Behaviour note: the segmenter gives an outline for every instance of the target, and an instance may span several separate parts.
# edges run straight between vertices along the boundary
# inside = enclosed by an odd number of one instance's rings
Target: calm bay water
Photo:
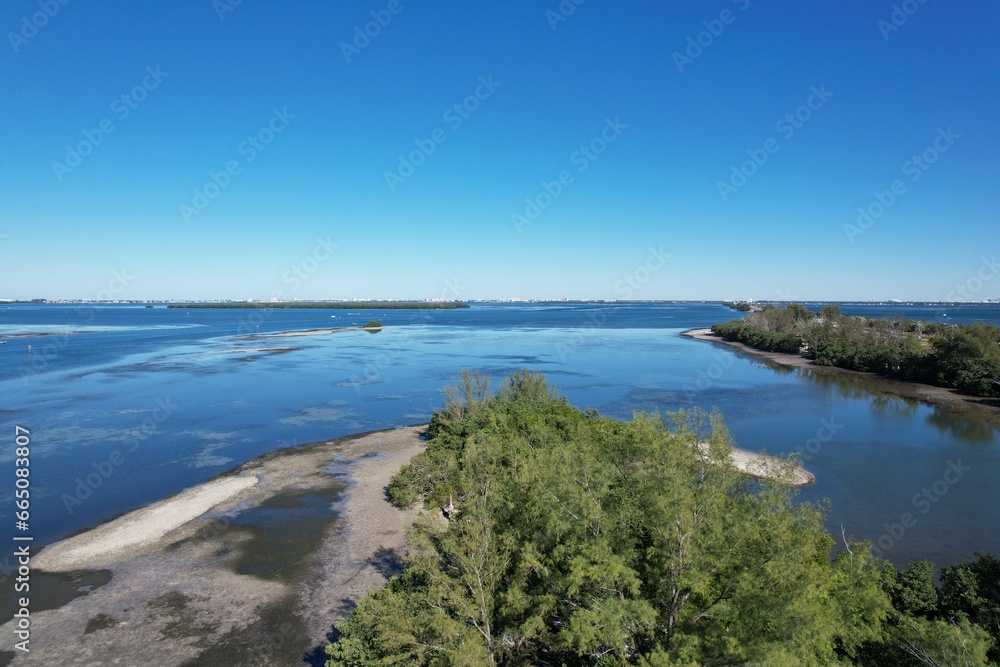
[[[876,383],[824,373],[775,368],[720,347],[682,338],[679,332],[731,318],[736,314],[718,304],[475,304],[469,309],[446,311],[334,311],[292,310],[195,310],[117,306],[94,308],[52,304],[0,306],[0,401],[6,441],[0,449],[0,524],[5,537],[13,533],[13,444],[15,423],[32,430],[32,531],[37,546],[209,479],[238,464],[276,448],[425,421],[442,401],[441,390],[461,368],[480,368],[498,376],[525,367],[544,372],[576,406],[627,420],[636,410],[719,409],[741,447],[779,453],[801,452],[819,481],[801,493],[803,499],[830,498],[829,527],[833,533],[880,541],[886,557],[898,563],[925,557],[944,565],[969,560],[977,550],[1000,553],[1000,450],[995,419],[886,395]],[[944,322],[1000,321],[1000,306],[919,307],[896,305],[844,307],[847,313],[899,315]],[[356,331],[311,337],[248,338],[237,335],[359,324],[374,318],[389,326],[379,334]],[[896,526],[907,512],[917,523],[900,531]],[[7,338],[25,332],[48,332],[50,336]]]

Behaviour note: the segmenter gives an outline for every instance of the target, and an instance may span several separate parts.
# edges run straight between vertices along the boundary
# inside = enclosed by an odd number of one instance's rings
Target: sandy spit
[[[775,458],[762,454],[736,448],[732,448],[729,457],[729,462],[738,470],[754,477],[763,478],[779,477],[784,474],[783,464]],[[790,468],[789,472],[790,476],[788,481],[793,486],[805,486],[813,483],[817,480],[814,475],[802,467],[795,466]],[[703,442],[700,446],[703,453],[707,454],[708,444]]]
[[[367,329],[363,327],[352,326],[348,327],[325,328],[306,330],[271,333],[259,334],[250,334],[244,337],[251,339],[272,338],[286,338],[303,337],[325,335],[349,331],[378,331],[387,327]]]
[[[40,570],[59,571],[102,567],[128,558],[136,554],[141,547],[155,543],[169,533],[256,484],[258,480],[255,476],[239,476],[217,479],[130,513],[94,529],[69,538],[47,548],[34,560],[34,567]]]

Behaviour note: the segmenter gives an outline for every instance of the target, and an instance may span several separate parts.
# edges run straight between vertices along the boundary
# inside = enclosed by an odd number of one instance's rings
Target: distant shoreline
[[[468,304],[460,302],[371,301],[367,302],[217,302],[195,303],[171,303],[167,305],[168,309],[306,309],[353,310],[447,310],[469,308]]]
[[[858,371],[831,366],[820,366],[800,354],[769,352],[755,349],[739,342],[729,341],[713,333],[710,329],[698,328],[680,332],[683,337],[725,346],[753,357],[786,367],[866,378],[881,383],[886,391],[897,394],[903,397],[951,407],[971,408],[987,412],[994,421],[1000,420],[1000,400],[983,397],[967,396],[953,389],[904,380],[897,378],[890,378],[874,373]]]
[[[297,302],[231,301],[224,299],[209,301],[183,301],[171,299],[133,299],[123,300],[67,299],[16,300],[0,300],[0,307],[12,305],[89,305],[93,306],[110,305],[158,305],[184,307],[194,304],[237,304],[246,303],[253,307],[277,304],[315,303],[308,301]],[[604,299],[599,298],[583,299],[555,299],[532,298],[514,300],[480,298],[458,303],[473,303],[506,304],[584,305],[645,304],[682,304],[725,305],[726,301],[722,299]],[[871,307],[936,307],[953,306],[1000,307],[1000,301],[862,301],[840,300],[798,300],[794,302],[806,305],[828,305]],[[391,303],[452,303],[447,302],[399,301],[370,301],[358,302],[332,301],[331,303],[357,304],[366,303],[386,304]],[[765,305],[784,305],[792,302],[786,301],[764,301],[754,303]]]

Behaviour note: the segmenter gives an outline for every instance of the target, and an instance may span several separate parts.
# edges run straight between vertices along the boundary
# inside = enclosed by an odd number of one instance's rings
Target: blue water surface
[[[521,367],[542,371],[577,407],[628,420],[635,411],[667,411],[695,407],[720,410],[741,447],[775,453],[800,453],[819,481],[801,493],[803,500],[830,499],[829,526],[832,533],[875,541],[886,558],[901,564],[922,557],[946,564],[970,560],[976,551],[1000,552],[1000,461],[995,422],[984,415],[950,412],[926,402],[893,398],[858,380],[824,373],[776,368],[715,345],[683,338],[679,333],[738,315],[719,304],[475,304],[469,309],[434,311],[208,310],[115,305],[96,307],[49,304],[19,304],[0,307],[0,404],[6,442],[0,451],[0,536],[14,534],[14,425],[31,431],[32,536],[38,546],[209,479],[268,450],[361,432],[425,422],[442,401],[441,389],[463,368],[480,368],[498,378]],[[1000,308],[987,306],[907,307],[844,306],[846,313],[899,315],[939,321],[1000,321]],[[387,326],[380,334],[356,331],[304,337],[257,337],[248,335],[361,324],[374,318]],[[908,512],[916,522],[901,533],[896,526]],[[22,339],[22,333],[51,334]]]

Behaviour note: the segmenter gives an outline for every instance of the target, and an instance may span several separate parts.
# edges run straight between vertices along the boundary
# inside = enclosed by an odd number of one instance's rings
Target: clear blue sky
[[[771,4],[753,0],[688,3],[584,1],[563,21],[559,1],[428,3],[414,0],[280,3],[261,0],[183,0],[159,3],[8,0],[0,15],[0,115],[0,298],[206,298],[439,297],[484,298],[642,298],[942,299],[980,273],[973,299],[1000,298],[1000,274],[982,264],[1000,251],[1000,5],[989,0],[909,2],[912,15],[894,15],[890,0]],[[562,192],[527,225],[513,222],[563,172]],[[857,227],[859,206],[878,212],[877,191],[890,193],[895,180],[898,192],[882,214]],[[435,148],[412,173],[396,171],[418,142]],[[390,20],[367,45],[356,37],[374,13]],[[731,174],[751,157],[767,158],[744,183]],[[222,189],[211,182],[230,162],[237,172]],[[926,149],[934,164],[907,163]],[[478,92],[462,115],[452,108]],[[576,152],[593,141],[601,155]],[[804,122],[782,120],[797,110]],[[210,202],[195,198],[207,186]]]

